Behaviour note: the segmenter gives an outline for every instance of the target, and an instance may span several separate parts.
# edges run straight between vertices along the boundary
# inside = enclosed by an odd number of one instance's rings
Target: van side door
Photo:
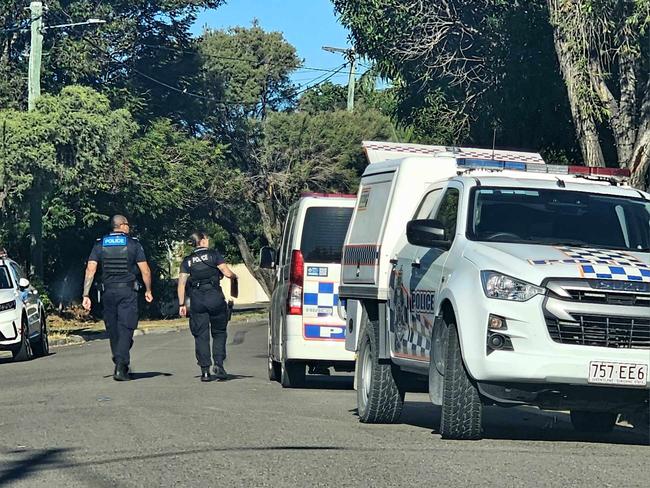
[[[419,255],[423,253],[420,248],[411,244],[404,237],[404,244],[398,252],[394,260],[389,284],[390,332],[390,338],[393,355],[398,358],[423,361],[427,359],[422,353],[422,345],[425,340],[421,333],[421,329],[414,314],[413,305],[413,279],[417,277],[420,264]],[[418,219],[427,219],[436,207],[442,193],[442,188],[434,188],[425,194],[413,218]],[[406,222],[402,232],[405,232]]]
[[[297,208],[294,207],[289,210],[285,224],[281,243],[276,260],[276,280],[275,287],[271,301],[271,323],[269,324],[271,335],[271,344],[273,351],[277,351],[279,358],[279,347],[281,343],[281,339],[280,335],[282,322],[285,316],[288,290],[288,283],[292,244],[293,229],[295,225],[295,219]]]

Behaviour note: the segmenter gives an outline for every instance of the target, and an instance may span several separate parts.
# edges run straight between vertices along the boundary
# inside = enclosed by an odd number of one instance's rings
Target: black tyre
[[[449,324],[449,331],[447,345],[443,384],[443,396],[440,433],[444,439],[471,440],[481,439],[482,405],[479,393],[475,383],[469,375],[463,362],[457,328],[454,324]]]
[[[305,362],[299,361],[283,360],[281,364],[280,378],[280,382],[283,388],[299,388],[305,386],[306,366]]]
[[[46,317],[43,313],[41,316],[41,332],[37,340],[33,345],[33,349],[35,357],[43,357],[49,355],[49,343],[47,325]]]
[[[579,432],[602,433],[607,433],[612,431],[617,420],[619,414],[606,412],[592,412],[571,410],[570,415],[572,424],[575,430]]]
[[[378,354],[378,326],[376,322],[368,321],[363,328],[360,339],[359,356],[357,370],[357,395],[358,413],[360,421],[364,423],[383,424],[397,423],[401,415],[404,399],[404,391],[400,389],[393,375],[392,364],[380,362]]]
[[[34,354],[33,352],[31,343],[28,336],[28,329],[25,323],[23,323],[21,331],[21,342],[17,348],[12,351],[13,360],[16,362],[28,361],[32,359]]]

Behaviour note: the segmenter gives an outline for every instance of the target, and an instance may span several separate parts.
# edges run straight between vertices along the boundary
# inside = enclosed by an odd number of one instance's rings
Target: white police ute
[[[330,367],[340,371],[354,371],[355,354],[345,349],[346,331],[345,321],[339,316],[342,309],[338,296],[342,248],[355,202],[355,195],[307,193],[303,195],[289,210],[279,251],[263,248],[261,254],[261,267],[273,269],[277,275],[269,312],[268,363],[269,380],[279,380],[284,388],[298,387],[304,384],[307,371],[314,374],[329,374]]]
[[[45,310],[37,292],[31,285],[20,266],[3,253],[0,257],[0,351],[11,351],[14,361],[26,361],[36,357],[49,355],[49,346]]]
[[[357,352],[358,411],[361,422],[388,423],[399,419],[406,391],[411,391],[413,376],[427,381],[431,401],[442,407],[440,433],[447,439],[479,439],[483,405],[531,405],[550,410],[569,410],[574,428],[584,431],[610,431],[621,413],[630,418],[648,412],[650,349],[650,195],[625,185],[626,170],[546,165],[539,154],[375,142],[365,144],[370,163],[362,178],[356,206],[345,243],[339,296],[348,303],[348,350]]]

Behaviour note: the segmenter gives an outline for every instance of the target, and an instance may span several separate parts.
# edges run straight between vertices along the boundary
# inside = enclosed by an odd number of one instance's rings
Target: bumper
[[[17,321],[12,318],[1,317],[0,322],[0,350],[9,349],[21,342],[20,329],[17,323]]]
[[[355,353],[347,351],[345,347],[345,325],[333,324],[319,324],[312,326],[304,324],[301,316],[287,316],[286,321],[285,340],[287,359],[313,360],[324,361],[355,361]]]
[[[544,310],[556,309],[558,305],[546,302],[546,297],[538,296],[527,302],[521,303],[487,299],[474,300],[474,306],[463,311],[460,321],[460,331],[464,358],[471,376],[479,381],[506,383],[546,383],[576,385],[588,385],[589,365],[591,361],[601,361],[650,364],[650,349],[611,348],[559,343],[552,339],[547,326]],[[488,330],[488,319],[491,313],[506,319],[507,329],[499,333],[510,338],[514,350],[500,350],[488,352],[486,341]],[[638,310],[625,310],[616,308],[615,313],[620,313],[622,317],[627,313],[638,314]],[[594,313],[612,313],[612,307],[599,309],[595,308]],[[645,389],[650,389],[650,383],[646,382]],[[563,304],[570,309],[572,304]]]

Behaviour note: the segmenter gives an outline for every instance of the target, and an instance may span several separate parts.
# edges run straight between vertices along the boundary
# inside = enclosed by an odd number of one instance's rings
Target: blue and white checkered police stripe
[[[307,306],[330,307],[338,306],[339,300],[338,295],[335,291],[335,285],[331,282],[314,282],[308,281],[304,283],[304,304]]]
[[[619,266],[596,264],[591,264],[587,265],[581,265],[582,274],[585,278],[618,280],[625,281],[631,281],[650,282],[650,269],[630,266]]]
[[[345,248],[344,255],[344,264],[376,264],[379,258],[379,246],[372,244],[373,245],[353,246],[349,246]]]
[[[632,255],[623,251],[607,250],[588,248],[562,247],[558,249],[571,258],[581,262],[586,261],[595,264],[621,266],[633,266],[643,268],[648,268],[650,267]]]

